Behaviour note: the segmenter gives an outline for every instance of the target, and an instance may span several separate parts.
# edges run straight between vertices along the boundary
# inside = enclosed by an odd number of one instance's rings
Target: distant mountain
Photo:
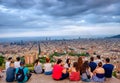
[[[108,38],[120,38],[120,34],[118,35],[116,35]]]

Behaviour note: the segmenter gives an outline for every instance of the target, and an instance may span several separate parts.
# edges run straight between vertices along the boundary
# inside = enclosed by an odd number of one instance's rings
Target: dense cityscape
[[[96,55],[100,55],[104,58],[105,57],[109,57],[114,60],[115,60],[115,62],[119,61],[120,57],[119,54],[120,56],[120,39],[75,39],[73,40],[53,40],[37,41],[24,41],[22,40],[18,42],[1,43],[0,44],[0,52],[4,57],[8,57],[13,56],[11,57],[23,56],[30,57],[28,56],[34,57],[31,63],[34,61],[34,58],[36,59],[38,55],[39,56],[48,56],[54,53],[55,52],[67,54],[71,53],[71,52],[76,54],[85,53],[89,53],[90,55],[91,56]],[[39,54],[39,50],[41,51]],[[37,56],[35,57],[33,56]]]

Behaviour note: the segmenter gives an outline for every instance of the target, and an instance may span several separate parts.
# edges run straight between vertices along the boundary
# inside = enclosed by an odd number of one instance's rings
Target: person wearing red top
[[[79,81],[80,79],[80,74],[78,66],[78,64],[79,63],[75,62],[74,61],[73,66],[70,70],[70,74],[69,79],[72,81]]]
[[[62,65],[62,60],[60,59],[58,59],[57,64],[53,66],[53,69],[52,78],[56,80],[62,80],[68,77],[69,75],[66,70],[66,68],[65,70],[63,66]]]

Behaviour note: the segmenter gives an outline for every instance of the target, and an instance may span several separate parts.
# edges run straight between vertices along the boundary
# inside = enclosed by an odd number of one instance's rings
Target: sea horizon
[[[92,37],[88,36],[83,36],[85,37],[77,36],[51,36],[47,37],[49,36],[43,37],[39,37],[41,36],[36,37],[38,36],[32,37],[33,36],[29,37],[31,36],[27,37],[10,37],[0,38],[0,42],[11,42],[24,41],[39,41],[52,40],[66,40],[79,39],[99,39],[104,38],[109,36],[90,36]]]

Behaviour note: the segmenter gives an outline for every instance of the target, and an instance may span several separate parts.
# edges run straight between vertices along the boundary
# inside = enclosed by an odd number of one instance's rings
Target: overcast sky
[[[24,37],[43,36],[82,36],[80,37],[88,36],[92,37],[93,36],[99,36],[108,35],[106,36],[120,34],[120,0],[0,0],[0,37],[4,37],[2,38],[9,37]]]

